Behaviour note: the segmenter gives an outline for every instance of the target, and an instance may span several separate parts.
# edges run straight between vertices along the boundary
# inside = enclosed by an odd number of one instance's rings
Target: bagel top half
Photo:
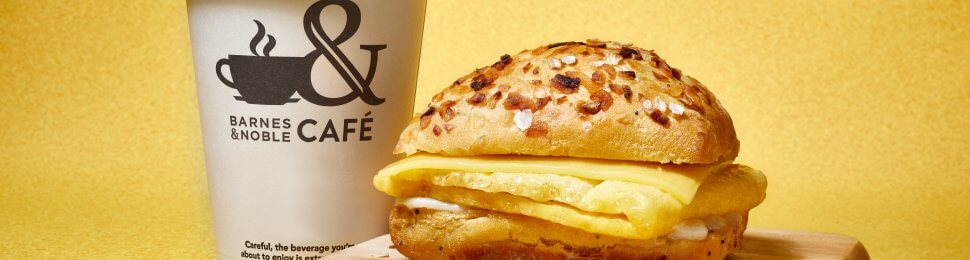
[[[455,156],[506,154],[573,157],[683,164],[711,164],[735,159],[740,149],[730,116],[714,96],[703,84],[669,65],[653,51],[619,43],[590,40],[586,42],[566,42],[547,45],[510,56],[505,54],[494,64],[479,69],[454,81],[452,85],[436,95],[423,113],[416,114],[403,132],[394,152],[411,154],[421,152]]]

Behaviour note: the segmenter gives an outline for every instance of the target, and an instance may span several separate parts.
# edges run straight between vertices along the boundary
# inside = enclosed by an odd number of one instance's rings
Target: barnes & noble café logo
[[[300,101],[292,97],[295,92],[306,101],[321,106],[339,106],[359,98],[368,105],[378,105],[383,103],[384,99],[376,96],[369,87],[377,68],[378,52],[388,45],[361,45],[360,49],[370,51],[370,63],[366,74],[362,74],[338,47],[356,33],[361,23],[361,12],[358,6],[349,0],[321,0],[310,6],[304,15],[303,23],[305,33],[315,49],[303,57],[270,57],[270,51],[276,46],[276,40],[272,35],[268,35],[262,23],[255,19],[258,31],[251,41],[249,46],[253,56],[231,54],[216,63],[216,74],[222,83],[237,90],[240,94],[236,99],[250,104],[271,105],[280,105]],[[349,93],[340,97],[331,97],[323,96],[315,90],[311,82],[310,72],[313,64],[322,54],[349,86]],[[334,38],[325,32],[320,22],[320,16],[323,9],[331,5],[339,6],[345,11],[347,20],[341,33]],[[222,66],[228,66],[232,80],[227,79],[222,73]],[[257,45],[265,38],[269,38],[261,53],[257,51]]]
[[[266,33],[266,29],[260,21],[254,20],[258,29],[249,46],[253,56],[231,54],[216,63],[216,75],[223,84],[238,91],[239,95],[234,98],[247,104],[270,105],[281,105],[300,101],[292,96],[296,93],[307,102],[326,107],[340,106],[359,99],[371,106],[381,105],[386,100],[375,95],[370,87],[376,71],[379,51],[385,49],[388,45],[361,45],[360,49],[371,52],[366,74],[362,74],[339,47],[356,33],[361,23],[361,10],[352,0],[321,0],[312,4],[305,12],[303,21],[304,31],[315,49],[302,57],[273,57],[269,54],[276,44],[276,38]],[[297,142],[314,143],[371,142],[375,119],[369,110],[362,117],[340,118],[306,118],[298,119],[282,116],[248,115],[242,111],[235,111],[229,118],[229,139],[240,141],[286,143]],[[311,68],[316,61],[325,57],[348,85],[348,93],[339,97],[328,97],[317,92],[311,82]],[[347,20],[341,32],[335,37],[325,32],[321,23],[321,14],[324,8],[333,5],[344,10]],[[265,39],[266,43],[260,53],[256,47]],[[225,69],[229,70],[231,80],[222,74]]]

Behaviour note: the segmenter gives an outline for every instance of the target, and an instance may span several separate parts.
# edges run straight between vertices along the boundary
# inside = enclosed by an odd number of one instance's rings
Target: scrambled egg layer
[[[576,169],[567,169],[555,159],[542,158],[518,159],[516,164],[498,157],[473,159],[427,155],[407,158],[384,169],[375,178],[375,186],[382,191],[396,197],[427,197],[471,207],[529,216],[595,233],[638,239],[653,238],[667,233],[683,219],[747,211],[763,201],[766,181],[762,174],[748,167],[737,165],[719,165],[683,170],[675,167],[662,170],[651,164],[640,165],[641,170],[630,164],[617,168],[601,162],[585,164],[582,159],[571,158]],[[626,178],[613,178],[618,174],[608,175],[588,174],[599,172],[613,172],[618,169],[632,171]],[[663,180],[694,180],[669,183]],[[680,178],[674,175],[686,175],[690,178]],[[509,167],[493,167],[502,163]],[[571,173],[586,172],[585,176]],[[497,171],[482,171],[489,168]]]

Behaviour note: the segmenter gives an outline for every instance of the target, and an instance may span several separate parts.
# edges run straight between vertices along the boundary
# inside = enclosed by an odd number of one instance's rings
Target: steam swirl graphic
[[[258,43],[261,42],[264,36],[267,36],[265,28],[261,22],[257,20],[253,20],[257,26],[257,33],[252,39],[250,43],[250,49],[252,54],[256,56],[261,56],[256,50]],[[276,43],[275,39],[272,35],[268,35],[268,40],[267,44],[263,48],[262,56],[269,57],[271,50],[275,47]]]

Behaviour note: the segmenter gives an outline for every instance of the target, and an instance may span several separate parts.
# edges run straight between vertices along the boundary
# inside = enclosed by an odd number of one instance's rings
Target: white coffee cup
[[[400,132],[411,118],[426,1],[344,0],[324,0],[318,1],[188,0],[190,28],[205,149],[208,179],[218,256],[227,259],[315,259],[387,232],[387,211],[392,200],[372,188],[372,176],[383,166],[399,158],[391,153]]]

